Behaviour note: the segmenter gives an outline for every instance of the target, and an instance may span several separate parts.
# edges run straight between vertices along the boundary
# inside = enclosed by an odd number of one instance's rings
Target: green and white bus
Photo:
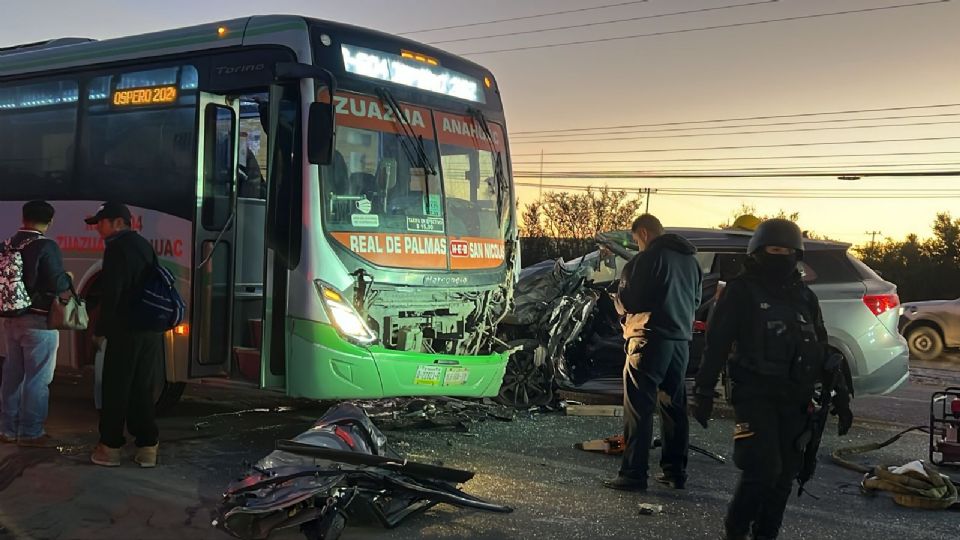
[[[307,398],[328,399],[424,395],[493,396],[498,393],[509,354],[495,338],[495,329],[511,303],[518,263],[515,200],[500,91],[492,74],[481,66],[420,43],[358,27],[294,16],[257,16],[104,41],[67,38],[0,49],[0,231],[16,231],[22,201],[48,199],[58,211],[48,236],[58,241],[79,288],[95,306],[102,242],[83,221],[104,199],[127,203],[134,215],[134,225],[176,275],[189,308],[188,322],[166,335],[166,401],[175,400],[189,379],[218,378]],[[90,331],[62,334],[58,367],[82,368],[94,361]]]

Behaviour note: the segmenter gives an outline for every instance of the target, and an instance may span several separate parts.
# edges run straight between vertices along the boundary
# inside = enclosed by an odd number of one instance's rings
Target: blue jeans
[[[48,412],[49,385],[52,381],[56,364],[56,355],[59,343],[59,331],[47,329],[46,316],[27,314],[20,317],[5,319],[4,324],[7,352],[3,367],[2,383],[0,387],[0,432],[7,437],[24,439],[40,437],[45,434],[44,427]]]

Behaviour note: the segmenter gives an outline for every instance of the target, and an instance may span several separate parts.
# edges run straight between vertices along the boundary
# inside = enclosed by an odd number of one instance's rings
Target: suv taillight
[[[863,302],[875,316],[879,316],[887,311],[895,308],[899,306],[900,302],[899,298],[897,294],[885,294],[881,295],[865,295],[863,298]]]

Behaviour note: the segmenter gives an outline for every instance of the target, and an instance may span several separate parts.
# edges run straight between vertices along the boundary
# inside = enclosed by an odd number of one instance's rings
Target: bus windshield
[[[503,149],[503,128],[491,122],[492,142],[468,115],[453,115],[403,103],[399,105],[417,139],[421,141],[430,166],[441,174],[431,176],[419,163],[415,142],[403,135],[391,109],[372,96],[344,92],[333,97],[338,120],[334,161],[323,178],[325,228],[346,248],[376,264],[395,267],[438,269],[494,268],[500,265],[505,229],[509,221],[509,211],[498,207],[497,154]],[[448,247],[451,257],[475,260],[448,261]]]
[[[459,236],[489,238],[503,238],[509,215],[505,208],[498,208],[498,182],[496,176],[496,152],[502,152],[503,130],[499,125],[490,123],[490,130],[494,140],[490,141],[471,116],[461,116],[437,112],[436,117],[440,146],[441,167],[446,198],[447,219],[450,236]]]

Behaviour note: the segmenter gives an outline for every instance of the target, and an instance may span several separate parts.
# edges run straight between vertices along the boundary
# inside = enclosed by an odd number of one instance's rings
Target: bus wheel
[[[501,388],[498,395],[494,400],[502,405],[519,408],[545,405],[553,401],[553,380],[546,365],[536,366],[534,361],[536,348],[540,345],[537,340],[525,339],[509,342],[509,348],[520,347],[511,356],[507,364]]]
[[[168,382],[164,381],[163,385],[155,395],[157,396],[155,401],[156,405],[156,414],[162,415],[170,412],[180,400],[185,389],[186,383],[182,382]]]

